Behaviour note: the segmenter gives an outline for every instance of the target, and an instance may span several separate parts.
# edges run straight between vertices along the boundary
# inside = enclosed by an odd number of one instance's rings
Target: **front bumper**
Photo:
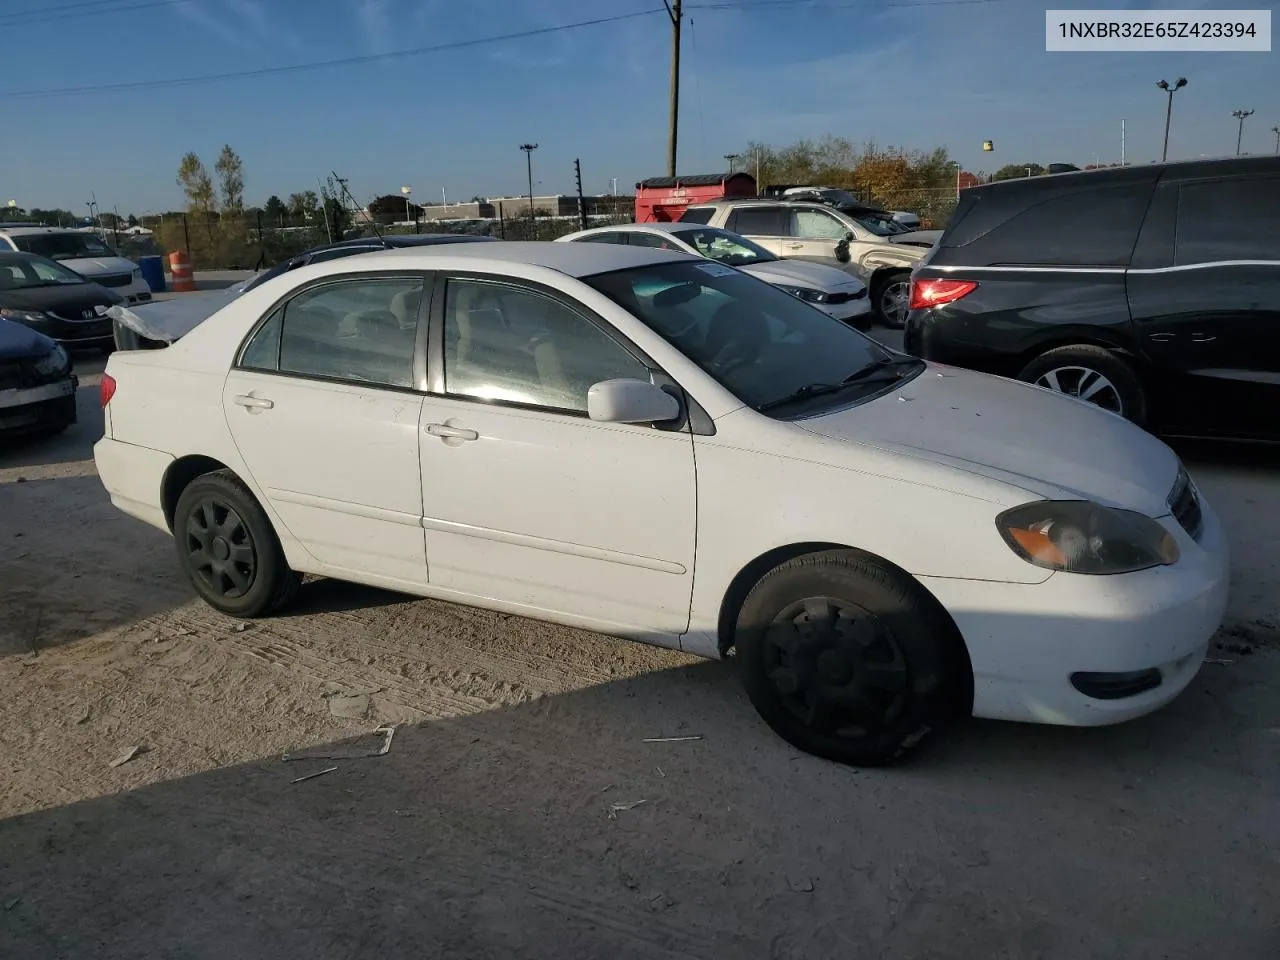
[[[1027,585],[922,577],[921,581],[950,612],[968,647],[974,675],[974,715],[985,718],[1088,727],[1118,723],[1155,711],[1177,697],[1198,673],[1210,639],[1222,623],[1228,595],[1228,548],[1222,527],[1209,505],[1202,501],[1204,525],[1197,543],[1170,516],[1161,520],[1178,541],[1182,556],[1175,565],[1115,576],[1085,576],[1055,573],[1041,584]],[[1120,675],[1134,675],[1158,670],[1160,684],[1132,695],[1109,698],[1085,695],[1072,682],[1073,675],[1100,674],[1121,680]]]
[[[864,293],[860,298],[836,304],[818,304],[817,306],[830,316],[836,319],[861,329],[869,329],[871,317],[870,302],[869,297]]]
[[[64,428],[77,422],[76,394],[78,379],[73,375],[68,375],[65,379],[52,383],[39,386],[5,390],[0,390],[0,434],[10,435]]]
[[[74,348],[80,346],[102,346],[113,343],[113,328],[111,319],[103,314],[91,320],[68,320],[56,315],[50,315],[48,319],[37,323],[32,322],[28,325],[68,348]]]

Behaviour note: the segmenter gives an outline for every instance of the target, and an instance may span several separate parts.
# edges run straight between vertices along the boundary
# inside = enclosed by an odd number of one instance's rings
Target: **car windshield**
[[[884,237],[895,235],[904,231],[901,226],[896,224],[891,221],[867,215],[861,215],[852,217],[866,229],[874,234]]]
[[[878,392],[886,383],[875,374],[882,365],[905,363],[894,370],[894,381],[923,368],[923,362],[893,354],[846,324],[759,279],[719,263],[685,261],[620,270],[584,278],[584,282],[636,316],[752,408],[783,414],[812,412],[816,403],[842,403]]]
[[[64,233],[30,234],[11,236],[12,242],[22,251],[36,254],[54,260],[64,260],[97,257],[115,257],[119,255],[96,235],[89,233],[68,232]]]
[[[734,266],[742,266],[778,260],[779,258],[764,248],[746,238],[732,232],[715,228],[704,227],[684,230],[674,232],[676,237],[688,244],[704,257]]]
[[[82,284],[86,282],[84,278],[68,269],[52,261],[28,257],[6,256],[0,255],[0,291],[55,286]]]

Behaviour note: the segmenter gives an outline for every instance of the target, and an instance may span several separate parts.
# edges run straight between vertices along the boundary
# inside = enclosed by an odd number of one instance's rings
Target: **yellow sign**
[[[992,152],[994,149],[993,141],[989,140],[985,140],[983,143],[983,148],[982,148],[984,152]]]

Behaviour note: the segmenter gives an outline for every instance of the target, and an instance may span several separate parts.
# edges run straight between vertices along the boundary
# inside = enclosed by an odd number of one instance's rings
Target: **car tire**
[[[873,312],[878,322],[891,329],[902,329],[905,325],[910,287],[910,271],[892,271],[874,279],[871,291]]]
[[[1080,398],[1125,417],[1138,424],[1146,423],[1148,411],[1147,394],[1137,370],[1125,359],[1112,350],[1091,344],[1077,344],[1052,349],[1032,360],[1018,375],[1018,379],[1057,392]]]
[[[251,492],[231,471],[223,470],[198,476],[180,493],[174,513],[173,532],[180,565],[199,596],[209,605],[227,615],[247,619],[263,617],[286,605],[296,596],[302,577],[290,569],[271,523]]]
[[[932,732],[961,720],[971,709],[971,678],[962,642],[945,611],[913,580],[888,564],[853,550],[831,550],[805,555],[778,566],[763,577],[747,595],[736,621],[735,642],[741,677],[750,701],[770,728],[797,750],[852,766],[880,766],[898,761]]]

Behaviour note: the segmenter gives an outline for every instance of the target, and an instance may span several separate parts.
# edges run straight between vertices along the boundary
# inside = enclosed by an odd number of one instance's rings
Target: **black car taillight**
[[[918,278],[911,281],[909,309],[920,309],[953,303],[968,295],[978,286],[977,282],[947,278]]]

